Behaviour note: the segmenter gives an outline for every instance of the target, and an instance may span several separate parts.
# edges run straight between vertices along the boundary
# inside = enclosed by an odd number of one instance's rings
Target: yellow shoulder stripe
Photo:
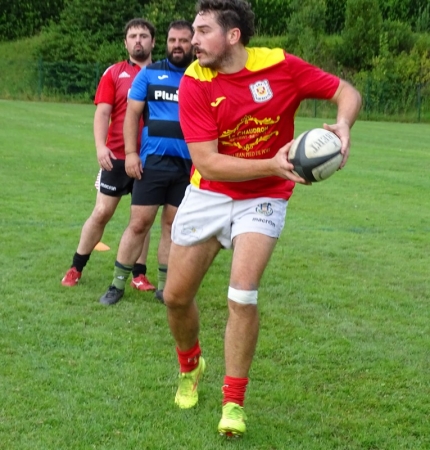
[[[255,47],[256,48],[247,48],[248,54],[248,59],[246,65],[247,69],[253,72],[267,68],[277,64],[284,60],[285,58],[283,49],[279,48],[272,49]]]
[[[253,72],[267,68],[277,64],[284,60],[284,50],[280,48],[270,49],[268,48],[252,47],[246,49],[248,53],[248,59],[245,66],[248,70]],[[211,81],[217,76],[218,72],[208,68],[204,68],[199,65],[198,60],[196,60],[186,69],[185,75],[201,81]]]
[[[189,66],[185,72],[185,75],[187,75],[195,79],[202,81],[210,81],[217,76],[217,72],[210,69],[201,67],[198,62],[198,60],[196,60]]]

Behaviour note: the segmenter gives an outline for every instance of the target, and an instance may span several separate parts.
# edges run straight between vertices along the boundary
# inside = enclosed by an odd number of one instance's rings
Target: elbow
[[[198,171],[202,177],[203,178],[208,181],[219,181],[219,177],[214,171],[207,167],[196,167]]]

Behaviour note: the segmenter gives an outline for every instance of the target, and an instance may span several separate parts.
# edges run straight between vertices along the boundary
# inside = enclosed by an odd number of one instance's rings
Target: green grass
[[[326,181],[309,187],[297,186],[288,208],[286,225],[260,289],[261,331],[247,395],[248,433],[242,440],[225,442],[217,435],[223,375],[223,345],[230,252],[222,252],[208,274],[198,295],[201,312],[201,341],[209,369],[201,385],[199,406],[193,411],[179,411],[173,403],[177,367],[174,345],[167,326],[164,308],[149,295],[127,289],[125,297],[116,307],[104,308],[97,300],[110,283],[119,240],[128,219],[129,199],[123,199],[102,240],[112,248],[110,252],[94,252],[79,286],[68,290],[59,284],[76,248],[82,224],[93,209],[95,194],[93,183],[97,170],[92,134],[93,105],[0,101],[1,215],[0,285],[2,304],[0,311],[0,450],[103,449],[220,449],[291,450],[430,449],[428,422],[430,404],[429,205],[430,129],[428,125],[360,122],[353,128],[351,156],[347,167]],[[156,281],[156,249],[160,231],[158,222],[154,225],[149,258],[149,279]],[[321,125],[321,120],[297,118],[297,133]]]

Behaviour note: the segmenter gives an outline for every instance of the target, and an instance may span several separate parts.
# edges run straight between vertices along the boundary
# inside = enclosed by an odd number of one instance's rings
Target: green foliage
[[[389,20],[400,21],[408,23],[411,25],[415,22],[421,11],[428,7],[428,0],[379,0],[379,4],[382,15],[384,20]]]
[[[286,33],[289,18],[292,11],[291,6],[292,0],[250,0],[256,19],[256,30],[257,34],[272,35],[270,36],[281,35]]]
[[[426,33],[428,34],[421,34],[417,36],[414,48],[418,53],[422,55],[430,52],[430,33]]]
[[[415,23],[415,28],[417,32],[425,33],[426,32],[430,32],[430,2],[427,6],[420,8],[418,16]]]
[[[343,33],[343,45],[340,51],[339,58],[342,64],[350,68],[357,70],[364,68],[370,67],[373,57],[378,55],[382,22],[382,17],[377,0],[347,0],[345,22],[345,27]]]
[[[109,0],[94,0],[90,2],[86,0],[70,0],[61,14],[61,21],[57,24],[53,24],[46,33],[46,36],[39,49],[39,57],[48,63],[44,65],[44,85],[47,90],[56,94],[79,96],[91,98],[96,88],[93,82],[95,65],[102,71],[111,64],[127,57],[124,47],[123,27],[131,18],[141,16],[142,8],[138,0],[120,0],[113,2]],[[74,65],[71,69],[66,61],[73,61]],[[87,89],[91,85],[91,90]]]
[[[50,21],[57,21],[64,6],[64,0],[0,0],[0,41],[7,40],[21,39],[25,37],[29,37],[38,33],[44,26],[48,25]]]
[[[121,59],[125,56],[123,48],[123,27],[129,19],[141,16],[142,8],[137,0],[120,0],[113,2],[109,0],[94,0],[90,2],[86,0],[70,0],[61,15],[61,22],[57,25],[52,25],[48,31],[46,40],[40,49],[40,54],[44,60],[51,62],[65,60],[70,60],[80,63],[98,62],[102,64],[109,65]]]
[[[424,50],[418,46],[414,47],[409,54],[403,52],[395,56],[388,51],[389,43],[385,40],[381,46],[381,54],[372,60],[372,70],[360,72],[354,79],[355,86],[363,92],[364,105],[363,109],[365,112],[376,111],[383,115],[399,115],[402,110],[411,110],[417,106],[421,109],[422,98],[430,99],[430,49]]]
[[[384,39],[386,43],[386,51],[394,55],[397,55],[403,52],[409,53],[412,49],[414,45],[415,39],[409,24],[398,21],[388,20],[383,22],[381,33],[381,39]]]
[[[345,14],[346,4],[345,0],[326,0],[325,32],[329,34],[340,34],[343,29],[345,20]]]
[[[254,36],[251,40],[249,44],[250,47],[258,47],[277,48],[281,48],[290,52],[289,45],[289,39],[287,35],[279,36],[270,36],[261,35],[257,36]]]
[[[325,23],[324,19],[326,11],[326,7],[325,0],[293,0],[291,4],[292,13],[288,22],[288,32],[293,52],[304,59],[317,64],[319,63],[320,49],[323,35],[325,30]]]

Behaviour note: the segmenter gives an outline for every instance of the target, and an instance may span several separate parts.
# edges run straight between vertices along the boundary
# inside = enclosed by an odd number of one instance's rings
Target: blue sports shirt
[[[178,105],[178,88],[186,68],[180,68],[170,63],[167,58],[142,68],[133,82],[128,97],[133,100],[144,101],[145,105],[143,114],[144,124],[141,143],[140,156],[143,167],[161,170],[175,171],[179,169],[190,171],[191,165],[191,158],[180,127]]]

